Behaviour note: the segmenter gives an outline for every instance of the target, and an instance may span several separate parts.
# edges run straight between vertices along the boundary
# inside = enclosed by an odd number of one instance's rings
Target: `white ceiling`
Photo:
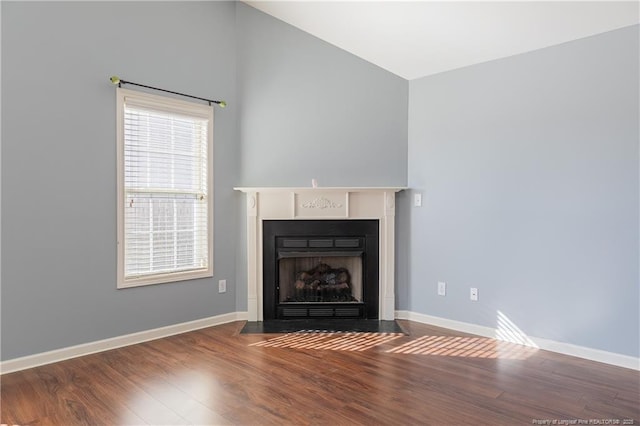
[[[348,1],[246,1],[247,4],[383,68],[408,80],[554,45],[635,24],[640,22],[638,1],[618,2],[607,1],[595,2],[571,1],[567,2],[515,1],[486,2],[482,1],[451,1]]]

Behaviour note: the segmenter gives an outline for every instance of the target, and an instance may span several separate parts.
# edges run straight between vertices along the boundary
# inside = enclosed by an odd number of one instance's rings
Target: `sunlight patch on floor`
[[[433,335],[419,337],[384,351],[388,353],[411,355],[422,355],[475,358],[524,360],[535,353],[538,349],[519,344],[490,338],[480,337],[442,336]],[[297,332],[250,344],[249,346],[257,347],[346,351],[365,351],[380,345],[389,343],[396,344],[395,340],[406,336],[401,333],[333,333]]]
[[[390,353],[396,353],[412,355],[424,355],[475,358],[504,359],[516,359],[521,360],[526,359],[538,350],[525,346],[519,344],[481,337],[441,336],[422,336],[395,348],[390,349],[385,352]]]
[[[376,346],[392,341],[403,336],[403,333],[292,333],[252,344],[248,346],[284,348],[311,349],[345,351],[365,351]]]

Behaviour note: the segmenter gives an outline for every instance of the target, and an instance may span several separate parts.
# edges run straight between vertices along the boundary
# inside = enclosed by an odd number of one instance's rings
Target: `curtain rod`
[[[109,78],[112,84],[116,85],[117,84],[119,88],[123,84],[127,84],[141,87],[173,94],[204,101],[208,102],[210,106],[213,102],[223,108],[227,105],[225,101],[212,100],[206,98],[198,97],[187,94],[182,93],[159,88],[141,84],[123,80],[116,76],[113,76]]]

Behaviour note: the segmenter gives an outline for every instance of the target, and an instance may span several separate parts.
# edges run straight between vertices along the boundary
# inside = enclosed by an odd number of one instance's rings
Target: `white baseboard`
[[[527,336],[529,342],[528,346],[534,346],[541,349],[604,363],[636,370],[640,370],[640,358],[636,358],[631,356],[590,348],[552,340]],[[489,327],[468,323],[407,311],[396,311],[396,319],[404,319],[450,329],[485,337],[500,339],[499,330]]]
[[[78,357],[104,351],[157,339],[204,328],[240,320],[246,320],[247,312],[234,312],[215,316],[153,329],[115,337],[50,351],[4,361],[0,363],[0,375]]]

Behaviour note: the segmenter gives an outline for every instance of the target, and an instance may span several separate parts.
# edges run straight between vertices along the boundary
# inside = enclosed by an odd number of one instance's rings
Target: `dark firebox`
[[[283,221],[263,221],[263,307],[264,319],[323,318],[378,318],[378,281],[379,259],[378,230],[379,224],[377,220],[283,220]]]

